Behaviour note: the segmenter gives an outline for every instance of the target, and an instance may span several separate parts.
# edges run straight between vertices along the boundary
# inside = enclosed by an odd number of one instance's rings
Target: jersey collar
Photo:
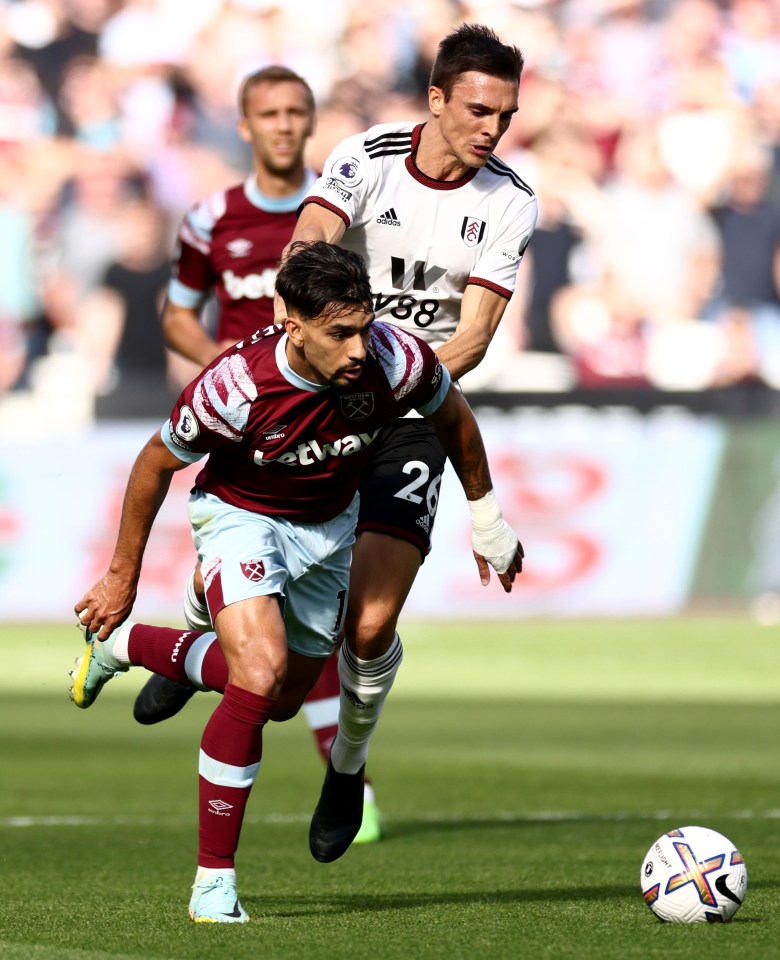
[[[314,383],[303,378],[293,371],[288,362],[286,352],[286,345],[288,338],[287,333],[283,333],[280,337],[275,350],[275,356],[278,369],[287,382],[299,389],[308,392],[316,393],[321,392],[330,388],[328,384],[322,384]]]
[[[412,133],[411,152],[405,159],[406,169],[412,177],[424,186],[437,190],[454,190],[470,182],[476,175],[479,168],[474,168],[463,178],[451,181],[443,181],[432,178],[423,173],[416,165],[416,156],[420,141],[422,131],[425,124],[421,123],[414,127]]]
[[[282,213],[295,212],[309,193],[312,185],[317,178],[315,173],[307,168],[305,172],[305,178],[301,189],[294,194],[282,197],[269,197],[262,193],[258,186],[254,175],[248,177],[244,184],[244,194],[251,204],[267,213]]]

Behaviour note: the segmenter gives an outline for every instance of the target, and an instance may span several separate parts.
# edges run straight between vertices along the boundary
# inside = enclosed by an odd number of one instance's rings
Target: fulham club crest
[[[374,394],[370,392],[348,394],[340,398],[341,411],[349,420],[359,421],[367,419],[374,412]]]
[[[470,247],[477,246],[483,239],[486,227],[486,223],[479,219],[472,217],[464,217],[461,232],[461,236],[466,245]]]
[[[251,582],[258,582],[262,580],[265,572],[263,560],[248,560],[240,564],[243,575]]]

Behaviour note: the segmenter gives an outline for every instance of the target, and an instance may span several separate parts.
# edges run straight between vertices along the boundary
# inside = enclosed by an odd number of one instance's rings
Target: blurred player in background
[[[169,419],[139,453],[128,480],[114,553],[105,575],[74,605],[88,644],[73,673],[71,696],[78,707],[91,707],[107,680],[135,665],[183,671],[188,661],[210,667],[208,643],[222,655],[223,696],[204,729],[199,757],[199,854],[189,913],[195,922],[242,923],[249,919],[237,895],[235,858],[247,802],[261,765],[263,729],[268,720],[293,717],[339,639],[345,610],[359,501],[358,484],[383,427],[413,408],[430,421],[461,482],[472,518],[472,547],[482,582],[489,582],[491,565],[508,593],[523,563],[520,542],[497,508],[483,443],[474,415],[434,352],[419,338],[374,319],[371,287],[362,257],[341,247],[320,242],[292,248],[276,280],[288,310],[283,326],[269,326],[222,354],[184,389]],[[175,471],[204,460],[189,502],[190,519],[217,635],[126,622],[134,604],[146,543]],[[342,817],[340,780],[363,783],[363,777],[342,776],[329,765],[327,777],[339,802],[335,809],[323,794],[314,815],[321,824],[339,829]],[[364,795],[347,789],[348,820],[361,816]],[[273,870],[262,872],[273,883]]]
[[[279,259],[292,234],[300,205],[316,181],[316,174],[304,165],[304,151],[315,124],[315,97],[305,80],[284,66],[269,66],[245,77],[239,92],[239,134],[253,148],[254,172],[246,181],[203,200],[188,213],[181,226],[162,319],[166,345],[201,369],[236,342],[273,323],[273,297]],[[326,762],[337,724],[339,688],[337,660],[334,656],[309,696],[303,710]],[[133,712],[138,723],[156,723],[179,711],[196,690],[153,675],[138,695]],[[199,568],[194,570],[186,589],[185,615],[190,628],[209,630],[211,626]],[[365,788],[364,822],[356,842],[370,842],[381,838],[381,821],[370,781]],[[218,303],[215,333],[212,337],[202,318],[212,295]],[[186,380],[196,375],[193,367]]]

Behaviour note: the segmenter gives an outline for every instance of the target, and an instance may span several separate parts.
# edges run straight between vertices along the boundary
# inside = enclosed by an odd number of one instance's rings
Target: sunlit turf
[[[182,715],[155,728],[141,728],[131,718],[132,697],[144,677],[140,670],[110,683],[93,709],[82,713],[68,703],[66,672],[81,643],[74,628],[2,629],[0,847],[3,895],[0,905],[0,957],[15,960],[72,960],[194,958],[335,960],[339,958],[515,958],[780,957],[780,767],[776,760],[780,706],[777,636],[746,621],[689,619],[674,622],[411,625],[404,630],[407,658],[372,748],[370,767],[385,820],[387,837],[379,844],[353,848],[337,864],[318,865],[307,852],[308,821],[319,791],[323,768],[302,719],[268,727],[261,774],[251,798],[238,864],[240,895],[253,921],[244,927],[196,927],[185,914],[197,855],[196,768],[200,732],[216,695],[198,695]],[[679,927],[656,922],[639,894],[639,868],[647,848],[662,831],[700,822],[730,836],[746,858],[750,880],[746,902],[730,925]]]

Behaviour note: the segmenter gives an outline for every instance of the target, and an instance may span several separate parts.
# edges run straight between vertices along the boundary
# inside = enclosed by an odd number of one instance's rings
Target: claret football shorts
[[[383,430],[377,442],[377,449],[363,477],[360,487],[360,507],[357,530],[383,533],[409,541],[418,547],[424,559],[431,547],[431,537],[440,491],[446,456],[434,429],[427,420],[420,418],[406,418],[398,420]]]
[[[359,500],[358,494],[345,511],[332,520],[318,524],[303,524],[250,512],[231,505],[208,493],[196,491],[190,496],[189,509],[193,540],[201,565],[211,622],[226,605],[253,597],[278,595],[282,601],[289,648],[306,657],[328,657],[334,649],[341,629],[348,596],[349,574]]]

